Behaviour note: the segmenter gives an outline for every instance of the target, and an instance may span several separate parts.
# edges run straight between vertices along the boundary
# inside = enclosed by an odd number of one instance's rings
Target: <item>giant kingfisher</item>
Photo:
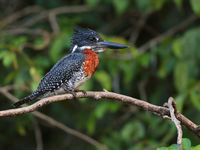
[[[19,106],[30,101],[40,98],[46,97],[60,93],[66,92],[67,93],[71,93],[75,98],[76,94],[75,91],[80,91],[79,88],[82,85],[94,74],[99,63],[98,53],[103,51],[109,48],[112,49],[120,49],[127,48],[128,46],[116,43],[103,40],[99,34],[94,31],[90,29],[75,29],[73,38],[71,43],[70,54],[65,56],[56,63],[53,67],[43,78],[40,82],[38,88],[30,95],[13,104],[15,106]],[[86,94],[86,92],[82,90],[83,93]]]

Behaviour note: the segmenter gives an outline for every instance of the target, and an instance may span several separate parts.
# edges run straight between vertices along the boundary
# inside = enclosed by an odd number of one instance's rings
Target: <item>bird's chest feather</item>
[[[86,60],[85,60],[83,68],[86,74],[86,76],[92,76],[96,70],[97,66],[98,68],[99,60],[98,55],[90,49],[87,49],[82,52],[86,55]]]

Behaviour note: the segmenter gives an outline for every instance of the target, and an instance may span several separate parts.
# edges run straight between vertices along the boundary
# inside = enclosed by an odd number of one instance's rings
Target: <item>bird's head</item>
[[[90,29],[75,29],[74,31],[74,35],[72,40],[71,47],[70,51],[71,53],[80,52],[86,49],[90,49],[97,53],[102,52],[106,49],[120,49],[127,48],[128,46],[112,42],[104,41],[98,33]]]

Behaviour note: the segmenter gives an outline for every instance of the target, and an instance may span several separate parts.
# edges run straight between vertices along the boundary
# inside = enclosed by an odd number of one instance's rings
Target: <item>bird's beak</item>
[[[114,49],[119,49],[128,48],[128,46],[116,43],[107,41],[101,41],[103,42],[98,42],[97,44],[100,48],[107,49],[107,48]]]

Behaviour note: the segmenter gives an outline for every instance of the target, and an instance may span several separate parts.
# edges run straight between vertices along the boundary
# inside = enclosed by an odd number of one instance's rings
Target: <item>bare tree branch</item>
[[[169,116],[170,118],[170,111],[168,108],[151,104],[145,101],[134,98],[127,96],[111,92],[106,91],[102,92],[89,91],[88,93],[87,91],[87,95],[85,95],[81,92],[77,92],[76,94],[76,98],[87,98],[102,99],[104,98],[116,100],[124,103],[128,103],[134,105],[143,109],[151,112],[164,118],[169,118],[165,116]],[[35,111],[36,110],[46,105],[54,102],[68,100],[72,100],[73,98],[74,97],[70,94],[62,94],[64,95],[59,95],[46,98],[40,100],[31,105],[25,107],[12,109],[1,111],[0,112],[0,117],[12,116],[26,113]],[[177,113],[177,118],[181,123],[183,125],[195,134],[196,136],[200,137],[200,131],[198,125],[197,125],[191,121],[186,117],[180,113],[178,111]]]
[[[0,27],[2,28],[17,20],[22,17],[33,13],[37,13],[41,11],[42,10],[41,7],[37,6],[31,6],[27,7],[10,15],[6,17],[5,16],[3,20],[0,20]]]
[[[164,40],[168,38],[173,35],[182,30],[198,19],[198,17],[194,14],[192,15],[188,18],[179,24],[170,29],[162,34],[152,39],[140,47],[139,50],[140,52],[144,52],[148,50],[153,47],[154,47]]]
[[[135,27],[133,27],[133,29],[131,30],[133,30],[130,36],[129,41],[131,44],[135,44],[139,36],[142,29],[146,22],[148,18],[152,13],[152,11],[149,11],[149,12],[143,15],[141,15],[141,17],[138,21]]]
[[[33,115],[37,117],[37,118],[42,120],[46,122],[50,125],[54,127],[56,127],[60,129],[65,132],[65,133],[70,134],[90,144],[101,150],[108,150],[110,149],[105,146],[107,145],[104,145],[95,140],[88,136],[80,132],[68,127],[65,125],[46,115],[40,112],[36,111],[31,113],[33,114]],[[9,85],[1,88],[0,89],[0,93],[4,95],[6,97],[13,102],[15,102],[19,100],[7,91],[17,87],[10,85]],[[21,90],[23,87],[26,91],[27,89],[22,86]]]
[[[31,17],[31,19],[26,20],[24,24],[24,25],[25,26],[21,25],[20,26],[27,27],[32,25],[46,18],[48,19],[50,13],[51,14],[58,15],[68,13],[78,13],[90,11],[92,9],[89,6],[85,5],[80,5],[76,6],[64,6],[55,8],[48,10],[43,10],[41,7],[37,6],[30,6],[23,9],[14,13],[9,16],[5,17],[4,19],[0,20],[0,28],[3,28],[8,25],[25,16],[34,13],[36,13],[39,14],[34,17]]]
[[[42,137],[41,131],[37,120],[34,118],[33,121],[34,128],[35,132],[36,146],[36,150],[43,150],[43,146]]]
[[[182,150],[182,133],[183,135],[181,125],[179,120],[177,119],[175,115],[177,112],[175,103],[172,97],[170,97],[168,101],[168,107],[170,111],[171,120],[173,121],[177,129],[178,136],[177,138],[177,142],[179,149],[180,150]]]
[[[53,13],[54,17],[56,17],[58,15],[70,13],[81,13],[91,11],[91,8],[89,6],[85,5],[80,5],[76,6],[67,6],[59,7],[48,10],[41,11],[39,14],[26,21],[24,24],[21,25],[24,27],[28,27],[33,25],[38,22],[49,18],[50,15],[51,17]],[[55,27],[55,24],[52,25],[50,25]],[[52,23],[51,21],[50,19],[50,23]],[[54,20],[55,22],[55,19]],[[53,29],[54,31],[54,28]]]
[[[53,34],[56,35],[58,34],[60,30],[58,22],[57,22],[55,13],[51,13],[53,12],[49,13],[49,20],[51,27],[53,31]]]
[[[33,35],[37,35],[41,36],[43,40],[42,44],[38,45],[37,46],[32,43],[27,42],[24,46],[23,44],[23,47],[28,47],[32,48],[36,50],[42,50],[49,45],[52,39],[52,37],[51,33],[48,32],[44,30],[39,28],[37,29],[20,28],[15,28],[17,29],[10,29],[0,32],[1,35],[13,35],[24,34]]]

